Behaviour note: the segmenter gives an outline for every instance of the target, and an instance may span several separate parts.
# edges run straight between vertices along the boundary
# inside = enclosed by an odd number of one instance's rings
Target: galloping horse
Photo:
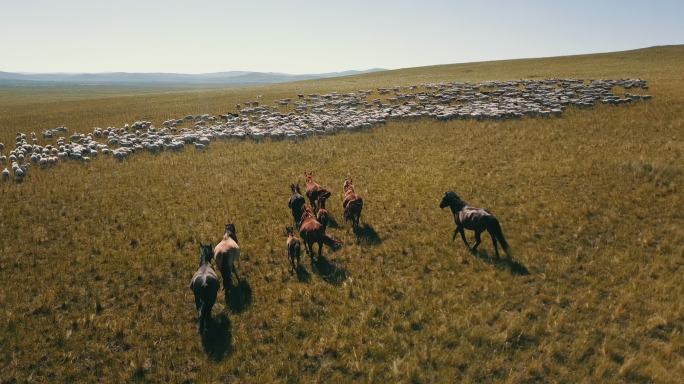
[[[299,226],[299,221],[301,217],[304,210],[305,198],[301,194],[299,184],[291,184],[290,189],[291,187],[292,195],[288,202],[288,206],[291,210],[291,211],[295,225]]]
[[[211,260],[213,256],[211,245],[202,245],[200,242],[200,264],[199,268],[193,276],[190,285],[190,287],[194,294],[196,307],[198,311],[199,325],[199,331],[202,335],[206,329],[211,318],[211,312],[212,308],[215,303],[220,284],[217,276],[211,265]]]
[[[314,212],[317,212],[318,209],[317,204],[319,197],[323,197],[325,200],[331,196],[331,192],[321,186],[313,180],[313,172],[304,171],[305,178],[305,182],[306,194],[312,207]]]
[[[297,269],[300,264],[300,260],[301,244],[300,240],[295,237],[293,231],[293,227],[286,227],[287,236],[287,240],[288,256],[293,272],[297,274]]]
[[[319,196],[318,201],[319,208],[316,217],[317,221],[321,223],[323,232],[325,232],[329,223],[329,213],[325,207],[325,203],[326,199],[321,196]]]
[[[227,284],[231,284],[231,272],[235,275],[238,284],[240,280],[235,266],[236,260],[239,265],[240,253],[240,249],[234,224],[230,223],[225,225],[225,232],[222,240],[214,249],[214,255],[216,259],[217,266],[223,278],[224,289],[226,290]]]
[[[363,206],[363,200],[360,195],[356,194],[352,179],[345,179],[343,186],[344,196],[343,194],[344,221],[351,221],[355,229],[359,224],[361,214]]]
[[[318,257],[322,257],[322,247],[324,243],[333,249],[339,248],[342,245],[334,239],[327,235],[325,233],[321,224],[316,219],[309,205],[305,205],[303,213],[300,222],[299,230],[307,251],[311,258],[313,264],[313,244],[318,243]]]
[[[449,191],[445,193],[439,206],[442,208],[449,206],[452,212],[456,226],[451,240],[455,240],[457,233],[460,233],[465,244],[471,252],[475,252],[481,241],[481,233],[486,230],[490,234],[495,250],[497,260],[499,256],[497,241],[500,242],[510,260],[511,254],[511,250],[504,236],[498,220],[493,214],[486,209],[471,207],[464,201],[453,191]],[[468,229],[474,231],[476,241],[472,248],[466,239],[464,229]]]

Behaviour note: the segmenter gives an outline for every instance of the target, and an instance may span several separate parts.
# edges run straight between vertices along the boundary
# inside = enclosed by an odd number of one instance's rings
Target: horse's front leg
[[[457,231],[459,232],[464,243],[467,248],[470,249],[470,246],[466,238],[464,229],[462,225],[460,225],[457,227]]]

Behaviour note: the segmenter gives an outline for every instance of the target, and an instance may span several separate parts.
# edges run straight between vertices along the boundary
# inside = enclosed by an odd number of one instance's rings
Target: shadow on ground
[[[214,361],[220,361],[226,356],[233,352],[232,337],[232,327],[229,317],[224,313],[219,314],[216,318],[212,318],[207,328],[201,337],[204,350],[208,357]]]
[[[332,214],[329,214],[328,223],[328,228],[338,229],[342,227],[340,225],[337,221]]]
[[[505,257],[497,258],[491,255],[485,250],[479,250],[472,254],[474,255],[483,261],[487,263],[495,266],[499,268],[509,270],[512,274],[517,275],[529,275],[529,271],[526,266],[521,263],[510,258]]]
[[[382,240],[376,230],[370,225],[366,223],[362,223],[364,224],[352,229],[357,239],[357,243],[361,245],[368,245],[368,246],[381,244]]]
[[[232,281],[228,284],[224,286],[225,298],[225,302],[232,312],[237,313],[241,313],[252,304],[252,289],[249,283],[245,277],[243,277],[239,280],[237,285],[233,285]]]
[[[312,267],[313,271],[319,275],[323,280],[329,283],[334,285],[338,285],[342,283],[347,277],[347,271],[343,268],[338,266],[334,263],[330,261],[324,256],[320,256],[315,259],[312,263]]]
[[[311,277],[310,273],[309,273],[303,265],[298,265],[295,272],[298,280],[300,282],[308,283],[310,281]]]

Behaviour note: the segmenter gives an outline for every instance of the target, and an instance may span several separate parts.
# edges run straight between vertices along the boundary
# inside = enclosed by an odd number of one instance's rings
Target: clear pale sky
[[[0,0],[0,70],[22,72],[172,72],[195,73],[235,70],[309,73],[378,67],[397,68],[447,63],[613,51],[659,45],[684,43],[684,0],[594,0],[448,1],[444,0],[398,1],[300,1],[122,0],[108,2],[91,0]]]

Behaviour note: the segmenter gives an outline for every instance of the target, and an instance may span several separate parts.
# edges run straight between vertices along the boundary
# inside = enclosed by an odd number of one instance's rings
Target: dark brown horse
[[[318,209],[317,202],[320,196],[326,199],[331,196],[331,192],[314,181],[313,176],[313,172],[304,171],[305,178],[305,182],[306,196],[308,197],[310,204],[313,208],[313,212],[316,213]]]
[[[500,242],[510,260],[511,254],[511,250],[504,236],[498,220],[493,214],[486,209],[471,207],[464,201],[453,191],[447,191],[444,195],[440,204],[440,208],[450,207],[453,215],[456,226],[451,240],[455,240],[457,234],[459,232],[466,246],[472,252],[476,252],[477,248],[481,242],[481,234],[484,230],[489,231],[494,247],[497,260],[499,256],[497,241]],[[464,228],[475,232],[476,243],[471,248],[465,236]]]
[[[292,213],[294,223],[298,227],[304,208],[303,208],[306,202],[304,197],[301,194],[299,184],[291,184],[290,189],[291,187],[292,194],[288,202],[288,206],[291,210],[291,215]]]
[[[343,197],[343,201],[344,217],[345,221],[351,221],[354,228],[358,227],[363,207],[363,198],[355,192],[355,190],[352,179],[345,179],[343,187],[344,194]]]
[[[325,205],[326,199],[321,196],[319,196],[318,200],[318,204],[319,208],[317,213],[316,216],[317,221],[321,222],[323,232],[325,232],[329,223],[330,217],[329,213],[325,207]]]
[[[318,243],[318,257],[322,257],[322,247],[324,243],[333,249],[333,250],[338,248],[342,245],[337,241],[326,234],[323,229],[321,223],[317,221],[309,205],[305,205],[301,220],[300,221],[299,231],[306,248],[307,252],[310,256],[313,264],[313,244]]]
[[[300,263],[301,244],[300,240],[295,237],[293,231],[293,227],[286,227],[287,236],[287,240],[288,258],[290,262],[292,269],[293,273],[297,274],[297,268],[299,267]]]
[[[213,256],[211,245],[202,245],[200,242],[200,259],[199,268],[193,276],[191,282],[190,287],[193,292],[195,299],[196,308],[198,312],[199,324],[199,331],[201,335],[206,330],[211,319],[211,312],[216,300],[217,295],[220,285],[217,275],[211,266],[211,260]]]

